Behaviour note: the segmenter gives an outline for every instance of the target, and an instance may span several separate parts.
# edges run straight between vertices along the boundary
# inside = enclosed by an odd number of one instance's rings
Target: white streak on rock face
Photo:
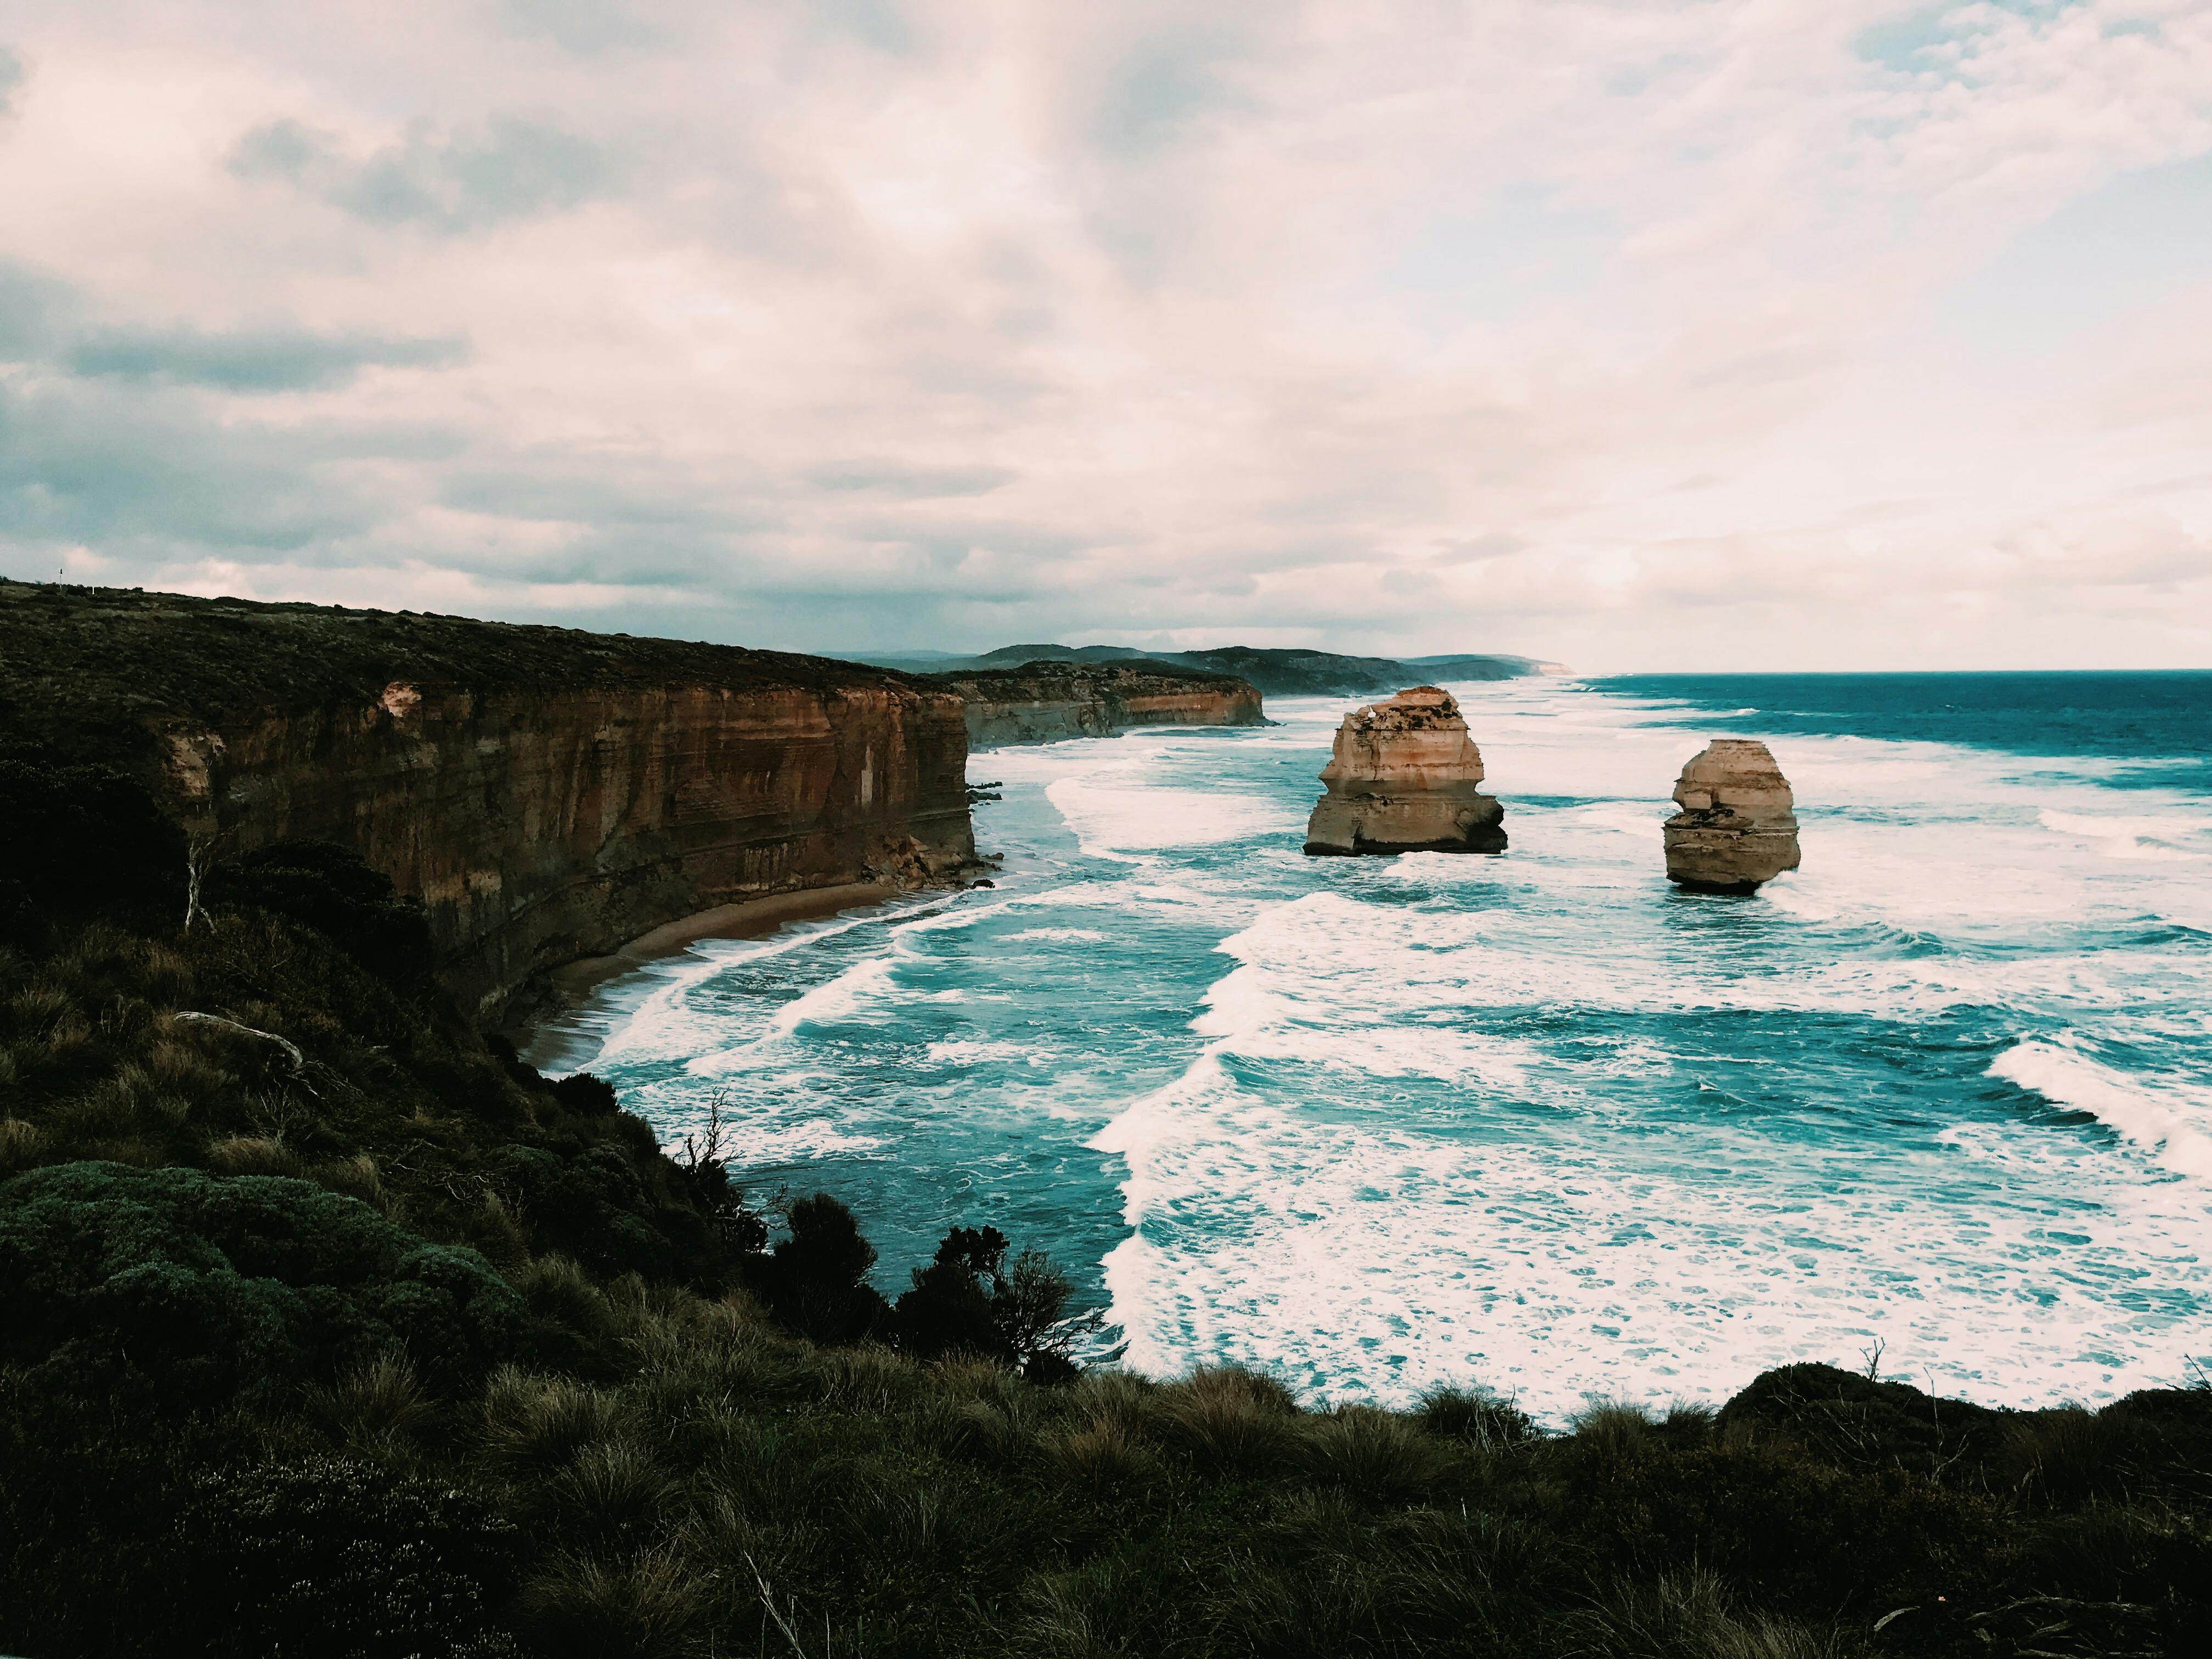
[[[1310,854],[1389,854],[1415,850],[1497,853],[1506,848],[1500,804],[1478,789],[1485,775],[1482,761],[1455,699],[1438,688],[1422,685],[1347,714],[1336,735],[1331,761],[1319,775],[1328,788],[1311,814],[1304,849]]]
[[[1681,810],[1662,827],[1668,879],[1695,890],[1749,891],[1784,871],[1796,869],[1801,860],[1792,791],[1765,743],[1749,739],[1717,738],[1685,766],[1672,796]]]

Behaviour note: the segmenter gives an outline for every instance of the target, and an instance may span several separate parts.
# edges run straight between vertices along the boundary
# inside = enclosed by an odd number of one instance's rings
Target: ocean
[[[950,1224],[988,1224],[1052,1252],[1109,1317],[1125,1364],[1162,1376],[1223,1360],[1265,1367],[1309,1396],[1403,1403],[1438,1383],[1481,1383],[1556,1421],[1595,1398],[1720,1402],[1768,1366],[1818,1359],[1996,1405],[2093,1402],[2184,1379],[2212,1346],[2212,674],[1655,676],[1455,686],[1506,813],[1506,855],[1307,860],[1300,838],[1346,699],[1270,699],[1267,728],[1152,731],[977,755],[969,778],[1003,785],[975,813],[979,844],[1005,858],[995,889],[916,897],[750,939],[706,941],[606,986],[545,1041],[606,1078],[672,1141],[720,1107],[751,1199],[826,1189],[851,1205],[881,1253],[878,1284],[893,1295]],[[1680,894],[1664,881],[1659,827],[1680,766],[1714,734],[1765,738],[1796,790],[1804,866],[1749,897]]]

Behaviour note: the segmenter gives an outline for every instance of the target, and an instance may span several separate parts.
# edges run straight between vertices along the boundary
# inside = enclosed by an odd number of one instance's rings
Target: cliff
[[[1127,647],[1103,645],[1073,647],[1054,644],[1008,646],[977,657],[963,658],[939,653],[855,659],[902,671],[939,677],[1030,666],[1042,661],[1087,665],[1136,664],[1158,672],[1228,674],[1246,680],[1265,696],[1347,696],[1388,690],[1417,682],[1498,680],[1568,672],[1561,665],[1507,654],[1466,654],[1397,659],[1351,656],[1315,650],[1231,647],[1183,653],[1147,652]]]
[[[1265,724],[1261,692],[1242,678],[1136,660],[1091,664],[1040,660],[1013,669],[928,676],[927,682],[958,694],[965,702],[967,733],[971,750],[1103,735],[1145,726],[1253,726]]]
[[[1335,738],[1331,760],[1320,776],[1327,788],[1312,811],[1304,850],[1310,855],[1344,855],[1425,851],[1500,853],[1507,847],[1501,803],[1479,791],[1485,768],[1455,700],[1437,687],[1419,685],[1346,714]]]
[[[493,1017],[534,972],[611,951],[676,919],[744,900],[866,883],[887,890],[944,878],[974,859],[964,781],[967,734],[957,696],[890,672],[782,653],[447,617],[0,582],[0,720],[15,738],[37,738],[131,769],[225,853],[308,836],[350,846],[426,905],[441,975],[466,1008]]]

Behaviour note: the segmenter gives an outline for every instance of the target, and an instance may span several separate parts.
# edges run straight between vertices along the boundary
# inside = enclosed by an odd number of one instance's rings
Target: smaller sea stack
[[[1692,891],[1748,893],[1778,874],[1799,867],[1801,858],[1791,788],[1764,742],[1720,738],[1686,764],[1672,796],[1681,810],[1662,827],[1668,878]]]
[[[1497,854],[1507,848],[1501,803],[1479,791],[1484,763],[1451,695],[1434,686],[1418,686],[1347,714],[1336,735],[1331,762],[1319,775],[1328,787],[1312,812],[1304,850],[1310,855],[1388,854],[1414,851]]]

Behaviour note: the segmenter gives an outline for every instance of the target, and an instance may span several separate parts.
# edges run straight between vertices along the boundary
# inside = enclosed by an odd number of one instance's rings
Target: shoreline
[[[502,1032],[526,1060],[549,1074],[562,1074],[585,1067],[603,1045],[604,1033],[587,1029],[580,1018],[592,994],[615,979],[674,956],[702,939],[756,938],[791,923],[815,920],[887,902],[911,890],[886,882],[859,882],[769,894],[709,908],[653,928],[608,954],[583,957],[544,973],[525,1017],[508,1024]]]

